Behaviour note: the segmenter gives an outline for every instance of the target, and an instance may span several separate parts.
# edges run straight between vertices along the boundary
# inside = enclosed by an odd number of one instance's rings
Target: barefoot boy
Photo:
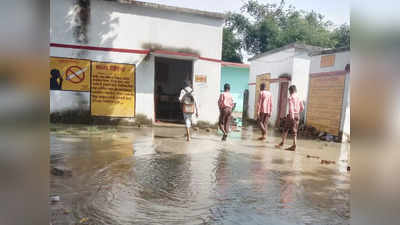
[[[285,122],[284,131],[282,135],[282,140],[280,144],[276,145],[276,147],[280,148],[283,146],[289,130],[293,131],[293,145],[285,150],[294,151],[296,150],[297,134],[298,127],[299,125],[300,113],[304,110],[304,106],[302,102],[299,98],[297,94],[297,90],[295,85],[291,85],[289,88],[290,97],[289,98],[289,114],[288,114]]]
[[[268,125],[267,126],[272,110],[272,96],[270,92],[266,90],[265,89],[265,85],[263,82],[260,86],[260,92],[259,99],[257,105],[257,107],[258,123],[262,133],[262,136],[258,139],[261,140],[265,140],[266,138],[267,131]]]
[[[219,127],[223,133],[222,141],[225,141],[227,137],[229,130],[229,126],[231,118],[232,110],[234,106],[233,99],[230,93],[230,86],[227,82],[224,86],[224,92],[220,94],[219,101],[218,99],[218,104],[220,112],[219,121]]]

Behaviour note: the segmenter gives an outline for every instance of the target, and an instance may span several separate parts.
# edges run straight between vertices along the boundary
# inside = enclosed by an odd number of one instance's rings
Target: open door
[[[192,81],[193,77],[192,73],[193,69],[193,60],[182,60],[167,58],[159,57],[155,57],[155,91],[154,95],[155,107],[155,115],[156,121],[170,122],[174,122],[183,123],[183,117],[182,110],[178,100],[180,92],[183,87],[184,80],[188,80]]]
[[[279,92],[278,107],[278,111],[277,118],[275,126],[278,127],[279,127],[280,121],[280,119],[285,117],[286,115],[287,108],[288,94],[288,87],[289,83],[284,81],[279,83]]]

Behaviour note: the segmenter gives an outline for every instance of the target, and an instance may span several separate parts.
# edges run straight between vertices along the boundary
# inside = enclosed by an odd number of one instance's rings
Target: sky
[[[331,20],[334,24],[339,25],[345,23],[350,23],[350,0],[286,0],[286,5],[292,5],[299,9],[309,11],[313,10],[324,15],[326,19]],[[243,4],[244,0],[141,0],[141,1],[157,3],[166,5],[210,11],[215,12],[221,12],[223,13],[229,11],[239,12],[240,8]],[[279,3],[281,0],[258,0],[259,2],[266,3]]]

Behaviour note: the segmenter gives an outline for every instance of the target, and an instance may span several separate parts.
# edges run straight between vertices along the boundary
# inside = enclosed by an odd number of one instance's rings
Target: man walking
[[[190,130],[192,123],[192,117],[195,113],[197,118],[198,116],[198,106],[197,101],[193,92],[193,90],[191,86],[191,82],[186,80],[185,82],[184,80],[184,88],[181,90],[179,98],[179,102],[181,103],[182,107],[183,115],[185,123],[187,141],[190,141]]]
[[[259,99],[257,105],[257,107],[258,123],[262,133],[262,136],[257,140],[265,140],[266,138],[268,126],[268,122],[272,112],[272,97],[271,93],[267,90],[265,90],[265,85],[263,82],[260,86],[260,92]]]

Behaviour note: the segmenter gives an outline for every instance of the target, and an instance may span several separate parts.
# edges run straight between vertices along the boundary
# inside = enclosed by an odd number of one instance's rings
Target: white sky
[[[298,9],[309,11],[313,10],[324,15],[328,19],[338,25],[345,23],[350,23],[350,0],[286,0],[286,4],[295,6]],[[142,0],[140,1],[150,2],[174,6],[203,10],[217,12],[223,12],[232,11],[239,12],[240,8],[243,4],[244,0]],[[266,2],[275,3],[279,3],[281,0],[259,0],[259,2],[266,3]]]

